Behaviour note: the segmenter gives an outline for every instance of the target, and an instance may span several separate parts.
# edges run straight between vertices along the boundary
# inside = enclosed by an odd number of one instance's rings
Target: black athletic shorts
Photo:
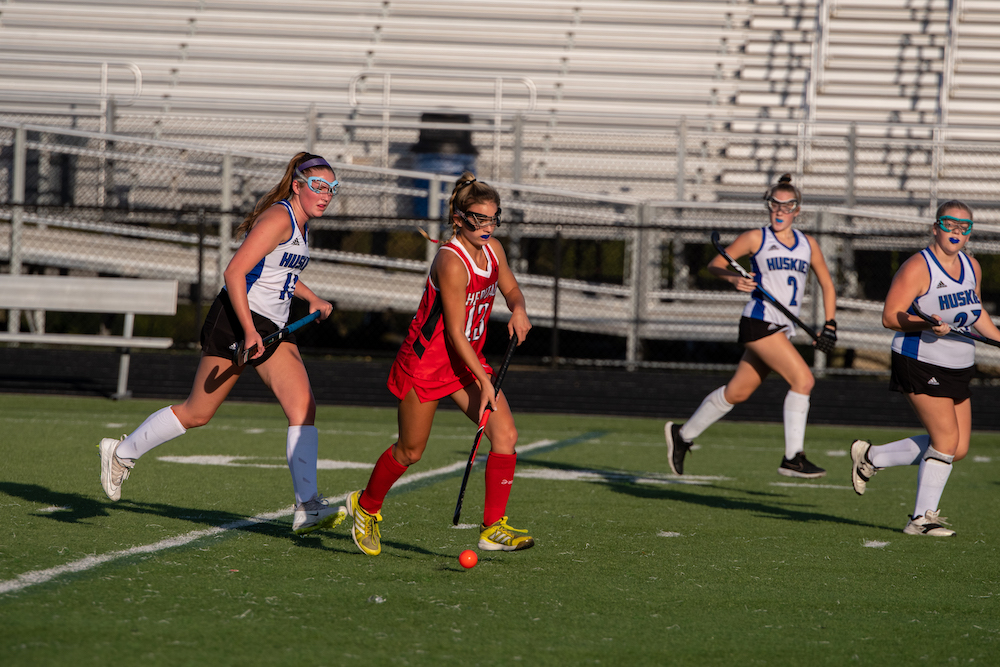
[[[235,351],[244,338],[243,330],[232,306],[227,290],[222,290],[213,303],[206,317],[201,333],[201,342],[203,355],[221,357],[231,360]],[[276,324],[269,319],[255,312],[251,312],[256,329],[262,338],[279,330]],[[255,367],[270,358],[279,345],[273,345],[265,350],[260,358],[249,360],[249,364]],[[294,334],[288,334],[281,342],[297,343]]]
[[[891,353],[891,374],[889,390],[910,394],[922,394],[937,397],[951,398],[956,402],[961,402],[971,397],[970,384],[974,371],[974,366],[962,369],[950,369],[934,365],[905,356],[896,352]]]
[[[779,332],[785,332],[786,325],[777,325],[762,320],[746,317],[742,317],[739,324],[739,332],[738,343],[743,344],[759,340]]]

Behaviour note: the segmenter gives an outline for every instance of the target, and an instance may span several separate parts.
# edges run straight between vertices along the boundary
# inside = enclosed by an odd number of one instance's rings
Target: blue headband
[[[334,171],[330,164],[322,157],[314,157],[297,166],[296,169],[303,172],[307,169],[320,166],[325,167],[333,171]]]

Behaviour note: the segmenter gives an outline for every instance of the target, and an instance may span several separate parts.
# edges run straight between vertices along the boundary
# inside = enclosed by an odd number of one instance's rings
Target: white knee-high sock
[[[930,445],[930,436],[925,434],[903,439],[870,448],[868,454],[869,459],[876,468],[915,465],[921,462],[925,453]]]
[[[785,446],[785,458],[792,459],[795,455],[804,450],[804,438],[810,403],[810,396],[789,390],[784,400],[783,411]]]
[[[734,406],[724,398],[725,385],[715,390],[706,397],[695,412],[680,429],[680,435],[684,440],[691,441],[732,410]]]
[[[919,465],[917,493],[913,516],[923,516],[928,510],[939,511],[939,502],[952,469],[953,455],[946,455],[939,452],[931,445]]]
[[[137,459],[154,448],[185,433],[186,430],[177,418],[172,409],[168,406],[152,414],[134,431],[121,442],[116,450],[116,455],[124,459]]]
[[[296,502],[298,504],[311,499],[318,494],[317,473],[318,451],[318,430],[314,425],[289,426],[287,433],[286,450],[287,463],[292,476]]]

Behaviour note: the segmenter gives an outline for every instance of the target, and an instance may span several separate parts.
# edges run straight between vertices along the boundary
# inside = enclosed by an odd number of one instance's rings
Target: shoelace
[[[504,516],[500,521],[498,526],[496,526],[496,530],[503,532],[509,532],[528,533],[527,529],[518,529],[511,527],[507,525],[507,521],[508,517]]]
[[[925,517],[929,522],[945,526],[950,525],[946,517],[940,517],[939,512],[930,511],[926,511]]]
[[[858,470],[861,474],[861,475],[867,479],[869,479],[875,475],[879,470],[872,464],[867,461],[863,461],[858,465]]]

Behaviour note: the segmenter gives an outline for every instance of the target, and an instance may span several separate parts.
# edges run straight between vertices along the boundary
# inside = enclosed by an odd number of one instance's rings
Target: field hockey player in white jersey
[[[974,370],[975,342],[951,331],[951,327],[974,330],[985,338],[1000,341],[1000,333],[981,303],[982,270],[979,262],[964,252],[974,226],[970,207],[954,199],[938,206],[931,245],[907,260],[898,270],[889,289],[883,312],[883,326],[896,331],[892,344],[890,389],[904,393],[928,433],[874,447],[866,440],[855,440],[851,445],[853,487],[860,496],[875,473],[885,467],[918,465],[915,508],[903,530],[907,535],[954,536],[940,515],[939,503],[954,463],[964,458],[969,451],[972,419],[970,383]],[[940,323],[936,327],[914,313],[913,304]]]
[[[245,349],[257,348],[248,362],[274,394],[288,419],[286,454],[292,476],[295,498],[293,529],[298,535],[338,524],[346,515],[328,504],[317,488],[318,432],[314,424],[315,404],[306,370],[292,334],[266,349],[262,338],[286,326],[293,296],[307,301],[310,313],[318,311],[323,320],[334,310],[332,304],[319,297],[298,278],[308,263],[308,220],[322,215],[337,192],[338,182],[332,168],[324,158],[302,152],[289,161],[281,181],[263,197],[237,230],[237,237],[244,239],[224,273],[225,285],[208,312],[201,334],[202,354],[190,394],[184,403],[163,408],[148,417],[136,430],[121,439],[106,438],[99,442],[102,486],[111,501],[120,499],[122,483],[127,479],[137,460],[154,448],[194,428],[207,424],[234,386],[246,366],[235,364],[233,354],[242,340]]]
[[[797,317],[811,267],[821,286],[826,323],[821,335],[831,342],[836,342],[836,297],[833,282],[818,243],[811,237],[792,228],[801,210],[801,194],[792,184],[790,175],[786,174],[764,194],[770,221],[769,226],[745,231],[725,250],[733,259],[751,255],[753,279],[742,277],[728,268],[727,260],[720,255],[713,258],[708,268],[711,273],[733,284],[736,289],[751,295],[739,324],[739,341],[745,349],[736,371],[728,383],[709,394],[684,425],[666,422],[665,429],[669,463],[674,474],[683,474],[684,460],[696,437],[729,412],[737,404],[747,401],[773,369],[790,385],[783,404],[785,454],[777,471],[782,475],[801,478],[819,478],[827,472],[808,460],[804,452],[804,437],[814,379],[809,367],[790,341],[795,325],[756,290],[759,285]]]

